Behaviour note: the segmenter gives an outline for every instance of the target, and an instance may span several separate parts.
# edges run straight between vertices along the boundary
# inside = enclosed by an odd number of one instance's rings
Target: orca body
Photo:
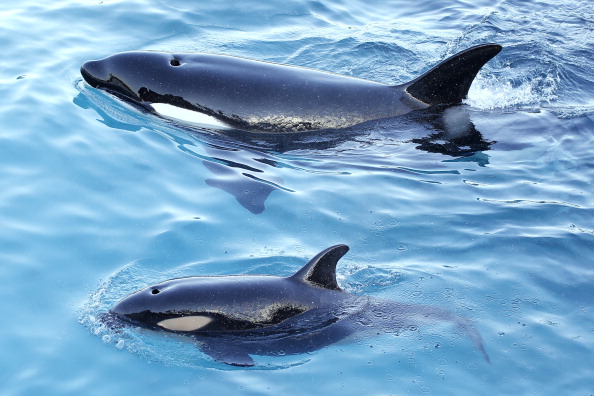
[[[86,62],[81,68],[81,75],[91,86],[109,91],[152,112],[184,120],[191,120],[191,114],[200,116],[196,123],[214,125],[218,128],[230,128],[255,132],[297,132],[327,129],[342,129],[368,121],[394,117],[433,106],[459,104],[466,96],[473,80],[483,65],[500,52],[501,46],[494,44],[484,44],[467,49],[445,60],[415,80],[401,85],[392,86],[366,80],[304,68],[264,62],[229,56],[194,53],[171,53],[144,51],[119,53],[101,60]]]
[[[335,268],[338,261],[349,249],[346,245],[335,245],[321,252],[313,258],[300,270],[291,277],[263,276],[209,276],[172,279],[141,290],[123,299],[110,310],[110,314],[127,324],[158,331],[173,332],[191,337],[199,346],[201,350],[218,362],[236,366],[252,366],[256,363],[250,355],[280,355],[312,352],[352,336],[369,332],[398,332],[425,323],[450,322],[469,337],[488,362],[481,337],[469,320],[442,309],[428,306],[407,304],[355,295],[342,291],[336,280]]]

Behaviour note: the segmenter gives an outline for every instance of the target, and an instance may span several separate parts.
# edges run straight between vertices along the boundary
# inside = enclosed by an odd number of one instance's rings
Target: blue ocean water
[[[357,395],[480,394],[589,395],[594,393],[593,196],[594,162],[594,7],[590,0],[530,1],[508,0],[390,2],[369,0],[233,2],[25,0],[0,4],[0,42],[5,52],[0,61],[0,280],[0,395],[123,394],[180,395],[194,394],[328,394]],[[447,56],[484,41],[500,43],[505,49],[481,71],[464,106],[445,114],[413,115],[328,137],[306,136],[292,143],[240,139],[187,128],[144,113],[82,83],[79,71],[81,63],[122,51],[145,49],[220,53],[314,68],[394,84],[409,81]],[[472,320],[483,337],[492,362],[488,364],[465,336],[444,323],[331,346],[310,354],[256,358],[257,366],[248,370],[216,364],[189,342],[142,331],[119,333],[106,329],[96,317],[126,294],[153,282],[184,275],[264,274],[289,276],[320,250],[340,242],[352,247],[338,267],[339,284],[351,293],[447,308]],[[439,125],[453,120],[473,126],[474,140],[453,145]]]

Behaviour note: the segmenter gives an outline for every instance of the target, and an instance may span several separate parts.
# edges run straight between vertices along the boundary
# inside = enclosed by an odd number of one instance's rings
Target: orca
[[[111,322],[190,337],[202,351],[216,361],[230,365],[246,367],[256,365],[251,355],[270,356],[309,353],[351,337],[382,332],[395,333],[416,328],[422,324],[444,322],[452,324],[469,337],[485,359],[489,361],[481,336],[469,320],[442,308],[404,303],[356,295],[343,291],[336,280],[336,266],[338,261],[350,249],[345,245],[336,245],[323,250],[292,276],[284,277],[265,275],[204,276],[171,279],[136,292],[117,303],[107,314]]]
[[[297,132],[346,128],[369,121],[390,118],[434,106],[460,104],[466,96],[474,78],[483,65],[500,52],[502,47],[496,44],[482,44],[467,49],[443,61],[419,77],[404,84],[393,86],[367,80],[305,68],[265,62],[230,56],[198,53],[175,53],[148,51],[136,51],[119,53],[100,60],[85,62],[80,69],[85,81],[93,87],[105,90],[150,112],[170,118],[191,122],[199,126],[208,125],[222,130],[230,129],[268,133]]]

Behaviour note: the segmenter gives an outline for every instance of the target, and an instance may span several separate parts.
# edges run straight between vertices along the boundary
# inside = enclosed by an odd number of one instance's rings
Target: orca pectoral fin
[[[242,172],[241,176],[234,180],[226,179],[206,179],[205,183],[210,186],[224,191],[234,196],[239,204],[249,211],[254,214],[261,214],[265,209],[265,202],[272,192],[278,189],[272,185],[260,180],[254,176]]]
[[[413,97],[429,105],[439,105],[458,104],[467,97],[468,91],[475,77],[484,64],[486,63],[501,51],[502,47],[496,44],[483,44],[465,50],[445,60],[418,78],[412,81],[404,86],[405,90]]]
[[[208,355],[215,361],[229,365],[240,367],[251,367],[255,365],[255,363],[251,356],[244,350],[233,344],[226,344],[222,342],[205,342],[200,346],[201,351]]]

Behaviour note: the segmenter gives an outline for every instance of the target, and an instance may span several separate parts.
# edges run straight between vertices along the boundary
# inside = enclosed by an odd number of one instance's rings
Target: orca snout
[[[109,313],[115,315],[122,317],[128,317],[137,316],[141,313],[146,312],[159,311],[159,299],[162,288],[158,286],[153,286],[148,288],[138,291],[126,297],[121,300],[109,310]]]
[[[147,320],[151,310],[146,310],[142,307],[137,306],[134,301],[130,301],[130,296],[118,303],[107,312],[105,316],[112,318],[113,323],[119,323],[121,326],[125,324],[131,324],[143,326],[151,324]]]
[[[109,313],[121,317],[127,317],[148,309],[145,299],[141,294],[141,292],[137,292],[121,300],[114,306],[109,310]]]
[[[86,61],[81,67],[81,74],[85,81],[90,85],[95,88],[98,86],[100,81],[104,81],[106,80],[103,64],[99,61]]]
[[[129,312],[130,311],[128,305],[130,305],[126,303],[126,299],[118,303],[113,307],[109,310],[109,314],[114,315],[114,316],[125,317]]]

